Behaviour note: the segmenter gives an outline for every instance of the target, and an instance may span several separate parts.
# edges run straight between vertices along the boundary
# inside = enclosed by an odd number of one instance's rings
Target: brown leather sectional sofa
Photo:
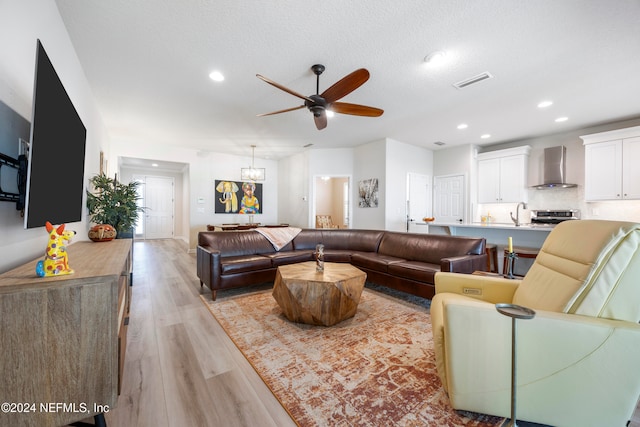
[[[290,242],[278,252],[265,236],[255,231],[200,232],[198,236],[197,259],[197,272],[201,286],[206,285],[211,289],[214,301],[217,290],[241,287],[273,281],[278,266],[288,264],[314,260],[316,244],[324,244],[325,262],[348,262],[367,273],[367,281],[430,299],[435,294],[434,275],[439,271],[470,273],[477,270],[486,270],[485,239],[424,234],[416,234],[374,230],[332,229],[304,229]]]

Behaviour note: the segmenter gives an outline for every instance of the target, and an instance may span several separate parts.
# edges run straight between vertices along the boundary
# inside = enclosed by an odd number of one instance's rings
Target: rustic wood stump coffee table
[[[317,272],[315,262],[296,263],[278,267],[272,295],[282,310],[284,314],[290,321],[315,325],[331,326],[354,316],[363,290],[367,274],[347,263],[324,263],[324,272]]]

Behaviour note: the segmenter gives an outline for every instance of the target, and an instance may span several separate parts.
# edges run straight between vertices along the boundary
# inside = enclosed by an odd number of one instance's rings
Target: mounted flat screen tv
[[[85,153],[86,141],[86,129],[40,41],[38,39],[34,89],[33,110],[28,167],[25,214],[25,228],[43,227],[46,221],[57,224],[81,221],[83,210]]]

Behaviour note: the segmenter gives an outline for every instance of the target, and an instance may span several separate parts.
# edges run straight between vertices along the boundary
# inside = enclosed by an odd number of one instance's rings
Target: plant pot
[[[129,238],[133,239],[134,235],[134,228],[129,228],[131,229],[121,230],[119,231],[116,238],[119,239]]]
[[[110,225],[106,224],[102,224],[94,226],[90,229],[88,235],[89,239],[95,242],[103,242],[112,240],[116,238],[117,234],[116,230]]]

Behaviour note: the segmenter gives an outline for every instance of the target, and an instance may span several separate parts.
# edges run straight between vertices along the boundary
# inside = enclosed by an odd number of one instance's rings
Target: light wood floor
[[[117,407],[105,415],[109,427],[218,426],[296,426],[289,416],[211,315],[199,298],[200,288],[196,273],[195,254],[187,254],[187,244],[177,240],[136,241],[134,248],[134,262],[133,291],[123,387]],[[640,409],[637,409],[630,426],[640,427]],[[210,296],[208,289],[203,294]]]
[[[180,426],[296,426],[292,420],[215,320],[199,298],[200,288],[196,273],[195,255],[187,254],[187,245],[177,240],[136,241],[134,248],[133,292],[125,364],[123,389],[115,409],[105,415],[108,426],[147,426],[151,427]]]

